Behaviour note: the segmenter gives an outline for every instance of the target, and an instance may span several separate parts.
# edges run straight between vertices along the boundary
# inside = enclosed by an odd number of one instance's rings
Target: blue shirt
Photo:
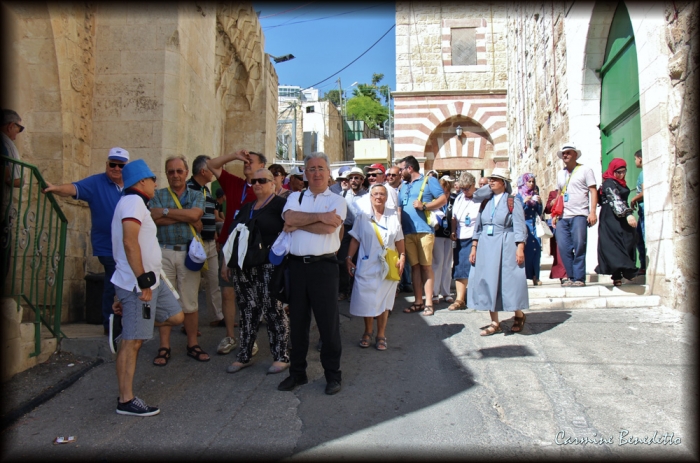
[[[160,245],[185,245],[193,238],[192,229],[188,223],[183,222],[179,222],[174,224],[157,226],[157,236]],[[190,209],[197,208],[203,211],[205,210],[205,202],[204,195],[199,191],[193,190],[189,188],[185,188],[182,195],[178,199],[183,209]],[[150,208],[166,208],[174,210],[179,209],[167,187],[155,191],[155,196],[149,202]]]
[[[76,189],[76,194],[74,198],[88,203],[90,209],[92,226],[91,231],[91,242],[94,256],[112,256],[111,225],[116,205],[122,196],[122,187],[110,180],[106,173],[100,173],[73,183]]]
[[[429,233],[434,234],[434,229],[427,224],[425,214],[422,210],[416,210],[413,206],[413,202],[417,200],[425,177],[422,174],[419,178],[409,183],[405,182],[402,186],[399,193],[399,205],[402,209],[401,216],[401,221],[404,235],[419,233]],[[438,180],[433,177],[429,177],[420,202],[428,203],[444,195],[444,192]]]

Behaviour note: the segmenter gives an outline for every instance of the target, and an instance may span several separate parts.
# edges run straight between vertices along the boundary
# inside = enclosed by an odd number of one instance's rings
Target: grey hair
[[[0,125],[6,125],[12,123],[17,123],[21,122],[21,118],[17,112],[13,110],[9,109],[1,109],[1,118],[2,122]]]
[[[205,155],[198,155],[193,162],[193,167],[192,167],[194,175],[198,175],[201,171],[203,169],[207,168],[207,161],[211,159],[209,156]]]
[[[369,192],[371,193],[372,190],[377,187],[383,187],[388,194],[388,190],[386,187],[383,183],[375,183],[370,186]]]
[[[458,183],[459,183],[460,187],[466,187],[467,185],[474,186],[476,185],[476,180],[474,176],[470,173],[465,171],[461,173]]]
[[[254,172],[254,175],[261,173],[264,173],[266,178],[269,180],[274,181],[274,177],[272,173],[269,169],[265,168],[261,168]]]
[[[313,159],[321,158],[325,161],[327,168],[331,169],[330,168],[330,162],[328,156],[323,152],[313,152],[308,155],[304,157],[304,168],[306,169],[309,161]]]
[[[167,166],[169,162],[180,159],[184,164],[186,172],[187,171],[189,171],[188,163],[186,158],[182,155],[178,155],[176,156],[172,156],[167,158],[165,162],[165,169],[167,172]]]

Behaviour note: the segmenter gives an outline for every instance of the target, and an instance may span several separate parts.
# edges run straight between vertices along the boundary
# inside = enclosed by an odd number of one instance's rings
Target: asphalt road
[[[31,458],[113,460],[159,458],[178,459],[334,459],[509,458],[651,458],[698,459],[696,422],[697,384],[695,380],[697,341],[696,317],[664,308],[604,309],[580,309],[572,311],[530,311],[523,334],[510,334],[510,316],[503,321],[504,333],[484,338],[477,334],[488,322],[488,314],[468,311],[448,312],[442,303],[433,318],[399,311],[409,303],[402,293],[387,327],[388,350],[362,349],[357,345],[364,328],[361,320],[347,316],[348,303],[341,303],[343,390],[335,396],[324,395],[325,381],[314,345],[317,335],[313,326],[308,373],[310,383],[292,392],[278,392],[276,386],[287,374],[265,375],[271,360],[264,323],[259,332],[260,351],[253,366],[231,375],[224,369],[235,357],[214,354],[224,328],[210,328],[202,316],[200,345],[213,356],[209,363],[199,363],[185,355],[185,336],[173,330],[173,357],[164,369],[150,365],[157,351],[157,338],[143,344],[134,382],[136,394],[163,411],[150,419],[116,415],[117,386],[113,361],[94,368],[73,385],[2,432],[4,461]],[[74,444],[52,445],[57,436],[77,436]],[[655,439],[653,444],[635,443],[634,438]]]

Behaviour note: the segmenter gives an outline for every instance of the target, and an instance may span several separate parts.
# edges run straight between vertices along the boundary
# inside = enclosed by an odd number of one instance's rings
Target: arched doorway
[[[624,159],[627,163],[628,174],[626,178],[628,185],[634,186],[640,171],[634,165],[634,153],[641,148],[641,131],[639,97],[639,78],[636,45],[632,26],[627,8],[621,1],[617,7],[611,24],[606,46],[604,62],[600,70],[601,82],[600,127],[601,137],[601,160],[602,170],[605,171],[611,160],[616,157]]]
[[[454,171],[482,171],[493,167],[487,162],[493,157],[494,149],[494,143],[488,131],[479,123],[468,117],[456,116],[447,119],[438,125],[431,133],[425,147],[425,157],[434,159],[431,168],[441,171],[445,170]]]

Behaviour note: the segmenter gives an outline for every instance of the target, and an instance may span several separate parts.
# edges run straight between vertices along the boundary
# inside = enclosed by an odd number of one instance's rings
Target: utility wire
[[[288,23],[284,23],[270,26],[263,27],[263,29],[268,29],[290,25],[298,24],[315,21],[331,18],[356,12],[378,7],[381,6],[381,2],[380,4],[373,5],[368,7],[341,13],[324,17],[305,20]]]
[[[358,60],[368,52],[384,38],[395,26],[394,24],[373,44],[366,50],[360,55],[352,61],[347,65],[335,73],[328,77],[310,86],[303,89],[304,90],[311,88],[328,80],[337,75],[344,70],[354,63]]]
[[[259,17],[259,19],[264,19],[276,16],[290,12],[304,7],[309,5],[316,2],[312,1],[303,5],[293,8],[277,13],[269,15]]]

